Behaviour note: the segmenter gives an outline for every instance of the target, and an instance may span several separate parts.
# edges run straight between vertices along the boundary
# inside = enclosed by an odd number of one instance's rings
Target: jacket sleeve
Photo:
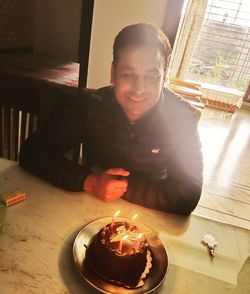
[[[174,145],[171,153],[168,159],[167,176],[165,179],[154,180],[146,179],[142,176],[138,175],[132,175],[129,179],[129,183],[127,192],[124,198],[129,201],[151,208],[168,212],[186,215],[190,214],[194,210],[197,205],[201,195],[203,180],[203,162],[201,150],[201,145],[198,130],[198,122],[199,116],[194,113],[187,116],[187,122],[184,117],[174,132]]]
[[[85,97],[82,97],[77,99],[76,103],[69,109],[65,109],[64,112],[50,120],[50,123],[41,129],[36,133],[27,139],[21,148],[19,155],[19,162],[20,166],[34,174],[58,186],[71,191],[81,191],[83,188],[83,182],[90,172],[88,168],[75,164],[71,161],[65,158],[64,154],[79,144],[84,136],[84,125],[82,119],[84,115],[84,108],[83,101]]]

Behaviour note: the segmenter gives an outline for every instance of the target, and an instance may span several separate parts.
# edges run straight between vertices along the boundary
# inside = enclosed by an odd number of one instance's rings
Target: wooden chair
[[[8,159],[18,161],[18,156],[20,148],[26,139],[39,128],[47,126],[50,120],[51,116],[61,112],[64,108],[69,106],[74,100],[79,89],[75,88],[69,88],[61,87],[35,80],[30,80],[25,78],[2,75],[0,72],[0,156]],[[84,160],[82,152],[82,144],[81,141],[68,155],[69,159],[76,163],[83,164]],[[94,89],[80,89],[84,92],[92,92]]]
[[[27,137],[31,135],[37,129],[38,117],[36,114],[26,111],[27,110],[22,110],[17,107],[13,105],[12,106],[6,105],[2,105],[0,115],[0,127],[1,131],[0,144],[0,156],[6,158],[13,160],[18,160],[18,154],[21,146]]]
[[[9,159],[14,160],[18,160],[18,155],[20,147],[26,138],[37,129],[38,123],[38,105],[32,99],[32,95],[27,95],[22,91],[24,86],[17,81],[14,84],[11,79],[6,79],[2,76],[0,76],[1,79],[0,84],[0,128],[1,132],[0,141],[0,156]]]
[[[55,58],[47,56],[34,54],[0,54],[0,156],[14,160],[18,160],[18,154],[21,146],[27,137],[39,128],[46,126],[49,122],[49,118],[70,105],[74,100],[78,91],[93,91],[93,89],[80,89],[78,84],[79,70],[79,64],[72,62],[64,62]],[[81,142],[73,151],[71,159],[75,162],[82,162],[81,151]]]
[[[0,73],[0,156],[12,160],[18,160],[18,154],[21,146],[28,137],[40,127],[42,127],[48,120],[52,113],[57,109],[59,110],[65,103],[65,99],[58,87],[53,87],[46,85],[46,86],[31,80],[2,75]]]

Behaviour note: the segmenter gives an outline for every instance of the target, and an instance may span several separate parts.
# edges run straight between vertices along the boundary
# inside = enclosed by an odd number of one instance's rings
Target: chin
[[[138,113],[131,113],[127,114],[128,119],[131,121],[135,121],[141,118],[144,114],[145,113],[140,113],[142,112]]]

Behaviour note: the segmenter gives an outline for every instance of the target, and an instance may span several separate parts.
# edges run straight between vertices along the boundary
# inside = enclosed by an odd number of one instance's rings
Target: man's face
[[[159,99],[163,85],[165,76],[164,69],[164,61],[159,51],[155,49],[142,46],[137,46],[135,47],[126,47],[119,52],[119,59],[116,65],[112,65],[111,74],[111,81],[114,86],[115,95],[118,103],[120,104],[129,120],[134,121],[140,118],[145,114],[156,104]]]

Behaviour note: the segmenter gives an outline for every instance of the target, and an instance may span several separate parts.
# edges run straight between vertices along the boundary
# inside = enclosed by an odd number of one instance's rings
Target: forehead
[[[158,70],[164,67],[164,59],[160,52],[160,50],[156,48],[154,48],[143,46],[129,46],[124,48],[119,51],[119,56],[118,60],[117,65],[116,64],[117,69],[131,69],[152,70]]]

